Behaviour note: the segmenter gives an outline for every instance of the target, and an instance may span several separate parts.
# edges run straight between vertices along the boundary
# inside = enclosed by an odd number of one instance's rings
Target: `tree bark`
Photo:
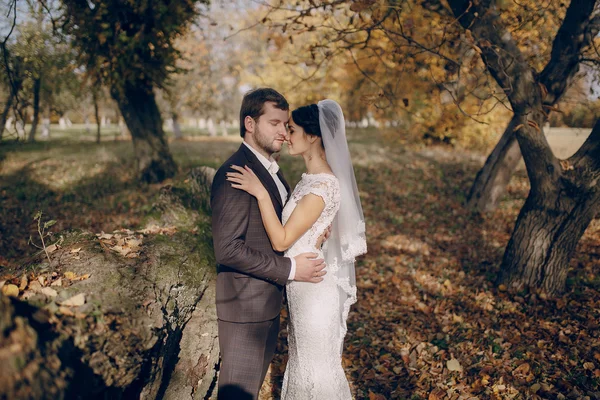
[[[98,96],[96,90],[92,90],[92,96],[93,100],[95,117],[97,126],[96,139],[96,143],[100,143],[101,139],[101,125],[99,117],[99,116]]]
[[[10,110],[11,107],[14,99],[14,95],[13,90],[9,90],[9,94],[3,110],[1,115],[0,116],[0,140],[2,140],[3,134]]]
[[[172,112],[173,127],[174,135],[175,139],[181,139],[183,136],[180,125],[179,124],[178,116],[177,112]]]
[[[216,270],[210,235],[210,210],[206,209],[214,169],[197,169],[186,180],[164,188],[140,233],[121,233],[121,243],[142,240],[137,257],[130,258],[111,250],[106,238],[84,232],[62,232],[64,239],[60,248],[52,253],[49,270],[59,272],[64,286],[52,286],[59,294],[54,297],[42,293],[36,276],[17,301],[0,295],[0,326],[4,334],[0,336],[0,394],[9,399],[66,399],[79,398],[102,399],[204,399],[210,396],[216,377],[216,368],[219,358],[216,311],[214,301]],[[85,294],[85,304],[73,307],[61,306],[62,301],[78,294]],[[71,271],[77,276],[90,274],[88,279],[67,281],[63,271]],[[159,228],[171,230],[171,234],[156,234]],[[45,282],[55,279],[49,272],[44,274]]]
[[[34,96],[33,105],[33,117],[31,129],[29,134],[28,141],[31,142],[35,141],[35,136],[39,120],[40,102],[41,83],[42,77],[34,78],[33,92]]]
[[[571,83],[573,78],[579,69],[580,55],[598,33],[600,28],[599,17],[591,18],[594,4],[594,0],[587,0],[582,4],[572,1],[564,20],[557,34],[553,43],[551,58],[539,76],[539,82],[545,92],[541,98],[547,113],[557,103]],[[467,207],[478,212],[488,212],[495,209],[521,159],[521,152],[513,133],[514,117],[509,124],[500,141],[496,146],[477,175],[467,197]],[[456,15],[459,10],[464,11],[465,1],[452,1],[452,6]],[[498,83],[505,82],[505,78]]]
[[[160,182],[175,175],[177,171],[177,166],[170,152],[162,126],[162,119],[151,87],[140,81],[139,85],[129,83],[121,90],[114,87],[111,92],[117,103],[132,137],[138,172],[141,180],[150,183]]]
[[[563,164],[563,171],[554,191],[541,193],[537,190],[532,189],[518,217],[515,228],[504,255],[498,282],[512,291],[540,290],[552,296],[556,295],[564,291],[569,263],[577,244],[592,220],[600,210],[600,186],[597,181],[600,176],[600,119],[580,152]]]

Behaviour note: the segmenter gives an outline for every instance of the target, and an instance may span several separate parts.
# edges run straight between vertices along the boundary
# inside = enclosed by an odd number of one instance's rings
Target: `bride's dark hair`
[[[304,129],[305,133],[317,136],[322,137],[319,120],[319,110],[317,104],[311,104],[306,106],[300,107],[292,111],[292,118],[295,123],[300,126]]]

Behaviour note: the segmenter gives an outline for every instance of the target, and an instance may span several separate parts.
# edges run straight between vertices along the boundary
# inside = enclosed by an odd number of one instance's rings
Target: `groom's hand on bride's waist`
[[[324,276],[327,272],[323,270],[326,266],[323,259],[315,259],[318,255],[315,253],[303,253],[295,257],[294,257],[296,264],[296,269],[294,279],[296,281],[316,283],[321,282]]]

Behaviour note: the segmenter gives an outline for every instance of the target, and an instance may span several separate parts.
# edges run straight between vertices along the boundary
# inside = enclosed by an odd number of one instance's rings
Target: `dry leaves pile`
[[[363,201],[367,223],[369,252],[357,264],[358,301],[351,310],[343,363],[356,398],[373,400],[400,399],[600,399],[600,275],[600,221],[596,220],[586,233],[572,262],[567,292],[563,298],[548,300],[534,294],[523,297],[513,297],[496,289],[493,282],[516,217],[528,190],[526,176],[519,174],[509,188],[511,198],[495,213],[484,218],[472,215],[462,207],[461,200],[476,170],[459,159],[442,159],[434,154],[404,155],[394,164],[357,170],[361,190],[370,194]],[[263,387],[261,399],[278,398],[285,364],[286,344],[285,320],[277,354],[268,382]]]
[[[103,232],[96,234],[102,246],[123,256],[129,258],[135,258],[139,256],[141,247],[143,240],[143,236],[151,234],[172,235],[176,233],[177,231],[176,227],[161,227],[155,224],[152,224],[143,229],[135,231],[128,229],[124,229],[116,230],[111,234]]]
[[[483,218],[472,215],[461,205],[480,164],[470,162],[471,155],[443,149],[406,150],[371,146],[353,158],[367,222],[369,253],[357,263],[358,302],[352,307],[344,353],[344,366],[357,399],[599,399],[600,392],[600,221],[594,221],[585,234],[571,263],[566,294],[561,298],[548,300],[534,294],[522,297],[512,297],[496,289],[493,284],[504,249],[529,188],[525,174],[520,172],[510,183],[507,197],[496,212]],[[119,226],[135,226],[142,222],[143,210],[160,186],[134,187],[128,182],[116,183],[108,178],[124,173],[119,163],[107,175],[108,183],[104,189],[95,182],[93,197],[103,201],[85,200],[90,187],[85,186],[74,200],[46,191],[33,198],[46,198],[47,214],[58,220],[57,231],[73,226],[96,231],[110,231]],[[50,296],[77,278],[66,273],[43,276],[43,283],[35,276],[0,278],[3,293],[21,296],[35,290]],[[138,256],[143,234],[157,233],[172,234],[173,230],[154,226],[145,231],[118,231],[97,236],[107,250],[129,257]],[[2,249],[27,248],[28,231],[20,230],[19,210],[24,208],[23,199],[1,191],[6,212],[0,212],[4,226],[15,229],[4,233],[8,244]],[[286,354],[286,324],[284,316],[277,355],[261,395],[262,399],[279,398]],[[300,176],[301,167],[282,157],[282,167],[290,181]],[[11,187],[23,187],[22,174],[12,176]],[[0,265],[10,265],[13,261],[5,250],[0,257]],[[237,145],[223,151],[222,142],[211,150],[230,154]],[[77,313],[76,308],[63,303],[60,307]],[[68,304],[77,304],[86,299],[81,296]]]
[[[55,301],[59,305],[58,312],[63,315],[74,316],[80,319],[85,318],[85,314],[77,312],[73,307],[78,307],[84,305],[86,301],[86,297],[85,293],[81,293],[62,299],[59,297],[59,291],[70,286],[75,282],[89,279],[91,274],[86,274],[79,276],[70,271],[60,273],[55,271],[51,273],[42,273],[37,275],[33,273],[26,273],[17,277],[3,277],[0,281],[0,289],[2,293],[7,296],[16,297],[25,300],[29,299],[37,295],[44,295],[48,300]],[[78,257],[81,247],[69,250],[73,257]]]

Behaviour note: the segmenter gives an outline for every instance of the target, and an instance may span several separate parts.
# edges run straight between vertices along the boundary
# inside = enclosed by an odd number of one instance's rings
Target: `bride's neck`
[[[324,152],[320,151],[314,151],[303,155],[305,163],[307,173],[312,174],[327,172],[332,172],[327,162],[326,157]]]

